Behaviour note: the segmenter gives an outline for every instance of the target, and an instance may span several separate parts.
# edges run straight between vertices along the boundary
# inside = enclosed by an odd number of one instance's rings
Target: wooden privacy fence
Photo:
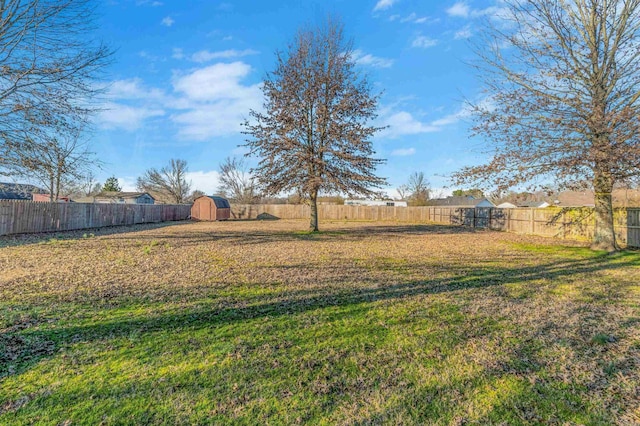
[[[594,231],[594,215],[593,208],[546,208],[542,209],[530,208],[506,209],[492,208],[440,207],[396,207],[374,206],[318,205],[320,220],[361,220],[411,222],[427,222],[450,225],[462,225],[479,228],[487,228],[518,233],[556,237],[566,239],[591,239]],[[309,219],[311,209],[306,205],[232,205],[231,219],[277,218],[284,219]],[[614,221],[618,240],[630,247],[640,247],[640,209],[615,209]]]
[[[111,226],[185,220],[190,217],[190,205],[158,205],[124,204],[70,203],[49,203],[25,201],[14,201],[0,200],[0,235],[76,230]]]

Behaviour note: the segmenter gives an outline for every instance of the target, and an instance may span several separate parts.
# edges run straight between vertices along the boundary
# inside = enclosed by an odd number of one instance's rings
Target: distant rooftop
[[[108,191],[104,191],[95,195],[95,198],[137,198],[141,196],[146,194],[155,199],[155,198],[146,192],[126,192]]]

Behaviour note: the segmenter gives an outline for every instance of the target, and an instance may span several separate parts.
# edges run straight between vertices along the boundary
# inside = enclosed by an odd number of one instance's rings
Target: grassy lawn
[[[545,239],[438,226],[352,222],[323,223],[323,234],[305,234],[306,221],[272,221],[182,224],[96,231],[51,236],[0,239],[0,424],[439,424],[446,425],[481,424],[640,424],[640,252],[627,252],[609,256]]]

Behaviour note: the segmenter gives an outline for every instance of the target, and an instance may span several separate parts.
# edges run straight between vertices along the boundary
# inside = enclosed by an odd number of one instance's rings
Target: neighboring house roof
[[[530,201],[528,202],[523,202],[518,204],[518,207],[541,208],[545,208],[550,206],[549,202],[543,201]]]
[[[77,203],[92,203],[95,201],[94,197],[90,196],[86,197],[75,198],[73,201]]]
[[[492,202],[485,198],[479,199],[475,198],[472,196],[451,196],[446,198],[434,199],[428,201],[428,205],[433,206],[444,206],[467,207],[493,207],[495,206]]]
[[[50,194],[42,193],[43,194],[33,193],[32,196],[33,201],[40,202],[49,202],[51,197]],[[69,197],[59,196],[56,201],[57,202],[73,202]]]
[[[518,207],[514,204],[508,202],[504,202],[496,206],[498,208],[516,208]]]
[[[146,192],[124,192],[108,191],[104,191],[95,195],[93,198],[110,198],[108,199],[115,198],[138,198],[144,195],[147,195],[155,200],[155,198],[150,194]]]
[[[4,183],[0,182],[0,199],[11,200],[32,200],[32,194],[42,192],[41,189],[33,185],[26,184],[8,183]]]
[[[593,207],[595,204],[595,198],[593,190],[584,190],[582,191],[563,191],[556,196],[558,206],[567,207]],[[640,190],[636,189],[630,189],[618,188],[613,190],[612,195],[612,200],[614,207],[640,207]]]
[[[204,195],[202,196],[197,198],[196,200],[199,198],[206,197],[212,199],[217,208],[230,208],[230,204],[228,200],[225,198],[218,196],[212,196]]]
[[[593,191],[587,191],[564,191],[558,194],[556,198],[557,202],[556,204],[563,207],[575,207],[588,206],[593,207],[595,203]]]
[[[379,206],[400,207],[407,207],[407,201],[385,200],[356,200],[348,199],[344,201],[344,205],[361,206]]]

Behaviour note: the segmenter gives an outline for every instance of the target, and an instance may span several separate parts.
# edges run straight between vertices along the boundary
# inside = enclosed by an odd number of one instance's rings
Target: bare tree
[[[98,163],[93,154],[88,150],[86,141],[81,140],[81,132],[78,130],[54,133],[38,131],[34,129],[26,139],[6,140],[0,147],[0,155],[3,168],[2,174],[22,177],[28,180],[36,181],[48,189],[51,203],[57,200],[63,195],[62,191],[71,187],[87,173]]]
[[[137,178],[137,186],[139,190],[152,193],[155,196],[160,196],[165,201],[181,204],[186,202],[190,193],[191,183],[186,181],[186,175],[188,171],[187,161],[179,159],[171,159],[170,165],[163,167],[159,170],[152,168],[147,170],[142,177]]]
[[[408,185],[404,184],[396,188],[396,191],[398,195],[400,200],[407,200],[410,195],[410,193]]]
[[[202,196],[207,195],[203,191],[196,189],[197,190],[193,190],[186,200],[189,203],[193,203],[194,200]]]
[[[299,31],[287,51],[276,55],[276,70],[269,74],[263,85],[265,99],[264,112],[251,111],[252,121],[245,122],[245,133],[251,137],[247,142],[251,154],[260,158],[258,166],[252,171],[265,195],[274,195],[293,190],[308,197],[311,207],[310,231],[318,231],[317,199],[319,192],[370,195],[374,194],[371,188],[381,188],[387,181],[375,175],[376,166],[384,160],[372,158],[374,152],[370,139],[380,128],[367,124],[375,118],[379,95],[373,95],[368,80],[357,71],[351,42],[345,41],[342,24],[329,19],[324,26]]]
[[[407,185],[406,184],[409,196],[408,198],[412,205],[417,206],[422,206],[427,205],[427,202],[430,198],[430,184],[426,178],[423,172],[413,172],[409,177]]]
[[[94,2],[90,0],[8,0],[0,3],[0,63],[2,67],[0,78],[0,140],[24,138],[25,122],[31,120],[30,115],[38,115],[46,119],[73,121],[85,119],[87,112],[95,109],[89,100],[97,93],[95,84],[100,72],[110,59],[111,51],[91,36],[94,26],[93,16]]]
[[[0,3],[0,128],[0,174],[32,178],[47,184],[53,201],[59,196],[61,189],[79,176],[92,157],[87,149],[87,142],[81,138],[81,130],[86,127],[90,113],[97,109],[92,100],[99,92],[97,82],[101,69],[110,61],[111,51],[92,37],[94,3],[89,0],[8,0]]]
[[[102,185],[97,180],[93,170],[88,170],[87,172],[75,179],[65,183],[60,193],[73,198],[82,197],[88,197],[99,193],[102,189]]]
[[[89,171],[81,177],[77,183],[77,187],[79,192],[84,196],[88,196],[99,193],[101,191],[102,187],[98,181],[93,171]]]
[[[254,204],[260,197],[258,192],[256,180],[250,173],[244,159],[232,158],[227,157],[220,166],[220,179],[221,183],[218,190],[223,193],[234,202],[242,204]]]
[[[457,183],[475,183],[482,187],[494,186],[501,190],[526,182],[536,184],[553,183],[561,187],[590,186],[595,192],[595,231],[592,248],[612,251],[617,249],[614,230],[611,193],[615,183],[638,175],[640,168],[640,42],[640,0],[504,0],[505,12],[501,20],[494,20],[478,50],[480,60],[477,65],[482,74],[489,100],[474,106],[477,120],[475,131],[491,141],[493,158],[488,165],[465,168],[454,176]]]

